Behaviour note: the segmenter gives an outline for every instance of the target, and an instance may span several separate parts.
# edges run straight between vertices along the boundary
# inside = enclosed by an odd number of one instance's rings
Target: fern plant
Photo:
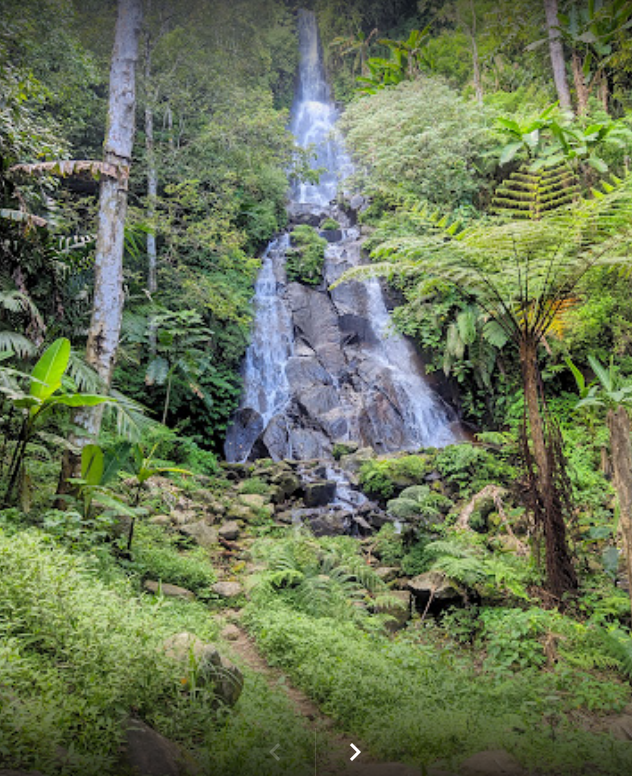
[[[529,442],[524,448],[531,493],[530,503],[544,538],[548,591],[561,601],[564,593],[577,590],[577,580],[567,543],[564,515],[568,502],[561,492],[564,474],[558,436],[546,413],[539,364],[539,348],[574,303],[575,289],[584,275],[596,265],[629,263],[629,249],[632,244],[632,176],[628,176],[595,193],[592,199],[552,208],[564,201],[564,194],[555,195],[563,180],[552,178],[545,202],[551,204],[543,208],[541,193],[547,186],[525,190],[527,210],[534,217],[507,220],[499,218],[461,230],[433,218],[427,219],[424,233],[388,240],[373,251],[373,257],[384,261],[370,268],[356,268],[345,273],[339,281],[378,274],[420,278],[435,277],[454,286],[466,300],[482,309],[504,332],[519,354]]]
[[[315,617],[331,617],[342,620],[366,621],[370,616],[366,604],[378,611],[401,606],[401,601],[391,594],[386,584],[356,551],[351,555],[347,549],[332,542],[320,542],[310,535],[300,532],[293,537],[280,541],[260,540],[253,549],[255,559],[266,562],[266,569],[259,576],[254,593],[262,601],[280,598],[297,610]],[[390,618],[382,613],[378,619],[385,621]]]

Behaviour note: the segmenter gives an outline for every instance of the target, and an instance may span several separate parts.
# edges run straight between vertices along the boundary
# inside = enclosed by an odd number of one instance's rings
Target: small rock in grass
[[[217,698],[223,703],[232,707],[237,701],[243,688],[244,679],[241,671],[229,660],[221,655],[215,647],[202,641],[193,634],[188,632],[182,632],[171,637],[164,642],[164,651],[167,656],[183,664],[183,670],[186,670],[185,684],[200,686],[212,682]],[[190,664],[193,657],[194,666]]]
[[[195,594],[187,589],[170,584],[149,580],[144,581],[144,589],[153,594],[161,594],[167,597],[177,598],[187,600],[195,600]]]
[[[234,641],[238,640],[241,636],[241,631],[236,625],[232,624],[228,624],[221,632],[221,637],[229,641]]]
[[[235,540],[239,537],[240,533],[240,529],[238,524],[234,521],[230,521],[220,526],[218,533],[220,537],[226,540],[230,541]]]
[[[218,542],[218,535],[216,530],[203,521],[198,522],[181,526],[179,530],[183,534],[192,538],[201,546],[208,549],[214,547]]]
[[[242,593],[242,587],[239,582],[221,581],[214,584],[210,589],[222,598],[229,599],[237,597]]]
[[[240,502],[250,508],[256,510],[260,509],[264,507],[268,501],[266,497],[260,494],[243,494],[239,496]]]
[[[150,524],[157,525],[163,527],[171,526],[171,518],[167,515],[156,515],[149,520]]]
[[[377,576],[381,578],[385,582],[390,582],[397,578],[400,570],[395,567],[378,567],[375,572]]]
[[[126,722],[125,741],[121,754],[121,765],[130,771],[141,776],[186,776],[197,771],[194,764],[190,763],[188,768],[186,761],[187,757],[176,744],[158,733],[142,721],[133,717]]]

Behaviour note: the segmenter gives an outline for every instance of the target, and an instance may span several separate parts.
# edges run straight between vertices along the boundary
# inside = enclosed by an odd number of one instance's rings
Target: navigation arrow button
[[[361,750],[356,747],[352,742],[350,745],[352,749],[353,749],[355,753],[353,755],[350,759],[350,761],[354,761],[361,753]]]
[[[277,744],[271,749],[269,753],[278,761],[280,760],[279,756],[276,754],[276,750],[278,750],[281,744]]]

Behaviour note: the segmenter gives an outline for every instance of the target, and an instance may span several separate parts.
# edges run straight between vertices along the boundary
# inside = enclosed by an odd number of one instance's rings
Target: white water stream
[[[341,349],[338,361],[347,361],[343,368],[333,369],[317,348],[313,361],[324,374],[321,394],[337,398],[323,409],[322,429],[316,429],[320,414],[306,421],[300,416],[302,397],[296,398],[287,368],[290,362],[301,362],[295,354],[297,326],[288,297],[284,264],[289,238],[286,233],[268,245],[255,288],[255,317],[253,335],[243,366],[244,390],[238,412],[242,422],[235,422],[227,434],[226,455],[229,460],[247,460],[258,440],[264,439],[272,458],[327,457],[332,442],[354,440],[383,451],[445,445],[457,440],[449,411],[426,382],[412,343],[394,332],[378,280],[342,286],[321,302],[335,313],[365,319],[373,333],[354,349],[342,345],[342,332],[332,347]],[[351,172],[351,162],[335,129],[338,115],[326,80],[316,18],[312,11],[299,10],[300,63],[297,90],[292,113],[291,129],[301,147],[315,147],[314,169],[325,168],[318,184],[298,183],[290,193],[290,206],[319,216],[335,215],[342,225],[341,239],[330,244],[326,253],[324,275],[329,284],[340,272],[361,262],[359,232],[333,204],[340,183]],[[317,339],[319,321],[311,321],[312,339]],[[311,346],[302,339],[300,356]],[[353,388],[347,374],[356,369]],[[314,441],[317,434],[328,435],[324,442]],[[337,424],[326,420],[334,413]]]

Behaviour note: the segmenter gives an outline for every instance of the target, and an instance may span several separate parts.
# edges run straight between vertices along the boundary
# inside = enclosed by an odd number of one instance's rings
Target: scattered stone
[[[408,588],[415,598],[418,607],[425,607],[430,599],[441,607],[445,606],[452,603],[460,602],[464,599],[461,591],[443,574],[439,572],[427,572],[421,574],[409,581]]]
[[[232,624],[228,624],[221,632],[221,637],[229,641],[234,641],[238,640],[241,636],[241,630],[236,625]]]
[[[187,589],[175,585],[149,580],[144,581],[144,589],[153,594],[161,594],[166,597],[178,598],[185,600],[195,600],[195,594]]]
[[[215,546],[218,542],[218,534],[216,530],[208,525],[205,521],[198,521],[198,522],[181,526],[179,529],[181,533],[194,539],[202,547],[209,549]]]
[[[157,525],[161,527],[167,527],[171,525],[171,518],[167,515],[156,515],[149,520],[150,524]]]
[[[220,581],[212,585],[211,590],[221,597],[221,598],[228,599],[234,598],[240,595],[243,591],[242,585],[238,582],[224,581]]]
[[[378,567],[375,572],[383,581],[387,583],[392,581],[397,578],[398,574],[400,573],[400,569],[396,567]]]
[[[293,520],[293,510],[284,510],[276,514],[276,520],[281,523],[288,524],[292,524]]]
[[[234,502],[229,508],[226,515],[229,520],[246,521],[250,521],[255,516],[253,510],[245,504]]]
[[[309,508],[325,506],[333,501],[335,497],[337,485],[335,481],[314,482],[305,485],[305,491],[304,500],[305,506]]]
[[[362,464],[377,457],[377,453],[370,447],[365,447],[357,450],[356,452],[341,456],[339,464],[342,468],[353,473],[357,473],[361,469]]]
[[[271,483],[277,490],[280,496],[280,501],[285,500],[296,493],[300,489],[301,485],[299,477],[291,471],[282,471],[271,478]],[[277,501],[273,498],[274,503],[281,503]]]
[[[341,512],[327,512],[323,513],[312,513],[307,515],[307,520],[315,537],[332,536],[346,535],[348,526],[348,519],[344,516],[349,513]],[[304,511],[309,513],[309,509]]]
[[[239,496],[240,502],[250,508],[256,510],[263,508],[267,504],[267,499],[264,495],[258,494],[243,494]]]
[[[212,683],[217,697],[221,702],[231,706],[237,702],[243,688],[244,679],[241,671],[229,660],[221,655],[215,647],[202,641],[192,633],[182,632],[167,639],[164,644],[164,651],[167,656],[182,663],[187,671],[191,670],[191,657],[195,659],[194,677],[187,678],[187,682],[194,682],[198,686],[208,683]]]
[[[238,524],[234,521],[230,521],[220,526],[218,533],[220,537],[226,540],[231,541],[238,539],[240,533],[240,529]]]
[[[196,769],[189,755],[190,764],[186,763],[186,756],[175,743],[165,738],[139,719],[131,718],[126,722],[125,743],[122,748],[120,762],[127,772],[131,772],[140,776],[183,776],[195,773]]]
[[[367,534],[372,532],[372,527],[363,517],[359,515],[355,515],[352,519],[355,524],[357,525],[360,530]]]
[[[196,511],[189,509],[183,509],[175,508],[171,513],[170,519],[175,525],[180,526],[194,523],[199,519]]]
[[[364,197],[360,194],[354,194],[349,202],[349,207],[351,210],[358,211],[365,205],[366,201]]]
[[[492,750],[477,753],[462,763],[459,772],[462,776],[527,776],[527,772],[510,753],[504,750]]]

